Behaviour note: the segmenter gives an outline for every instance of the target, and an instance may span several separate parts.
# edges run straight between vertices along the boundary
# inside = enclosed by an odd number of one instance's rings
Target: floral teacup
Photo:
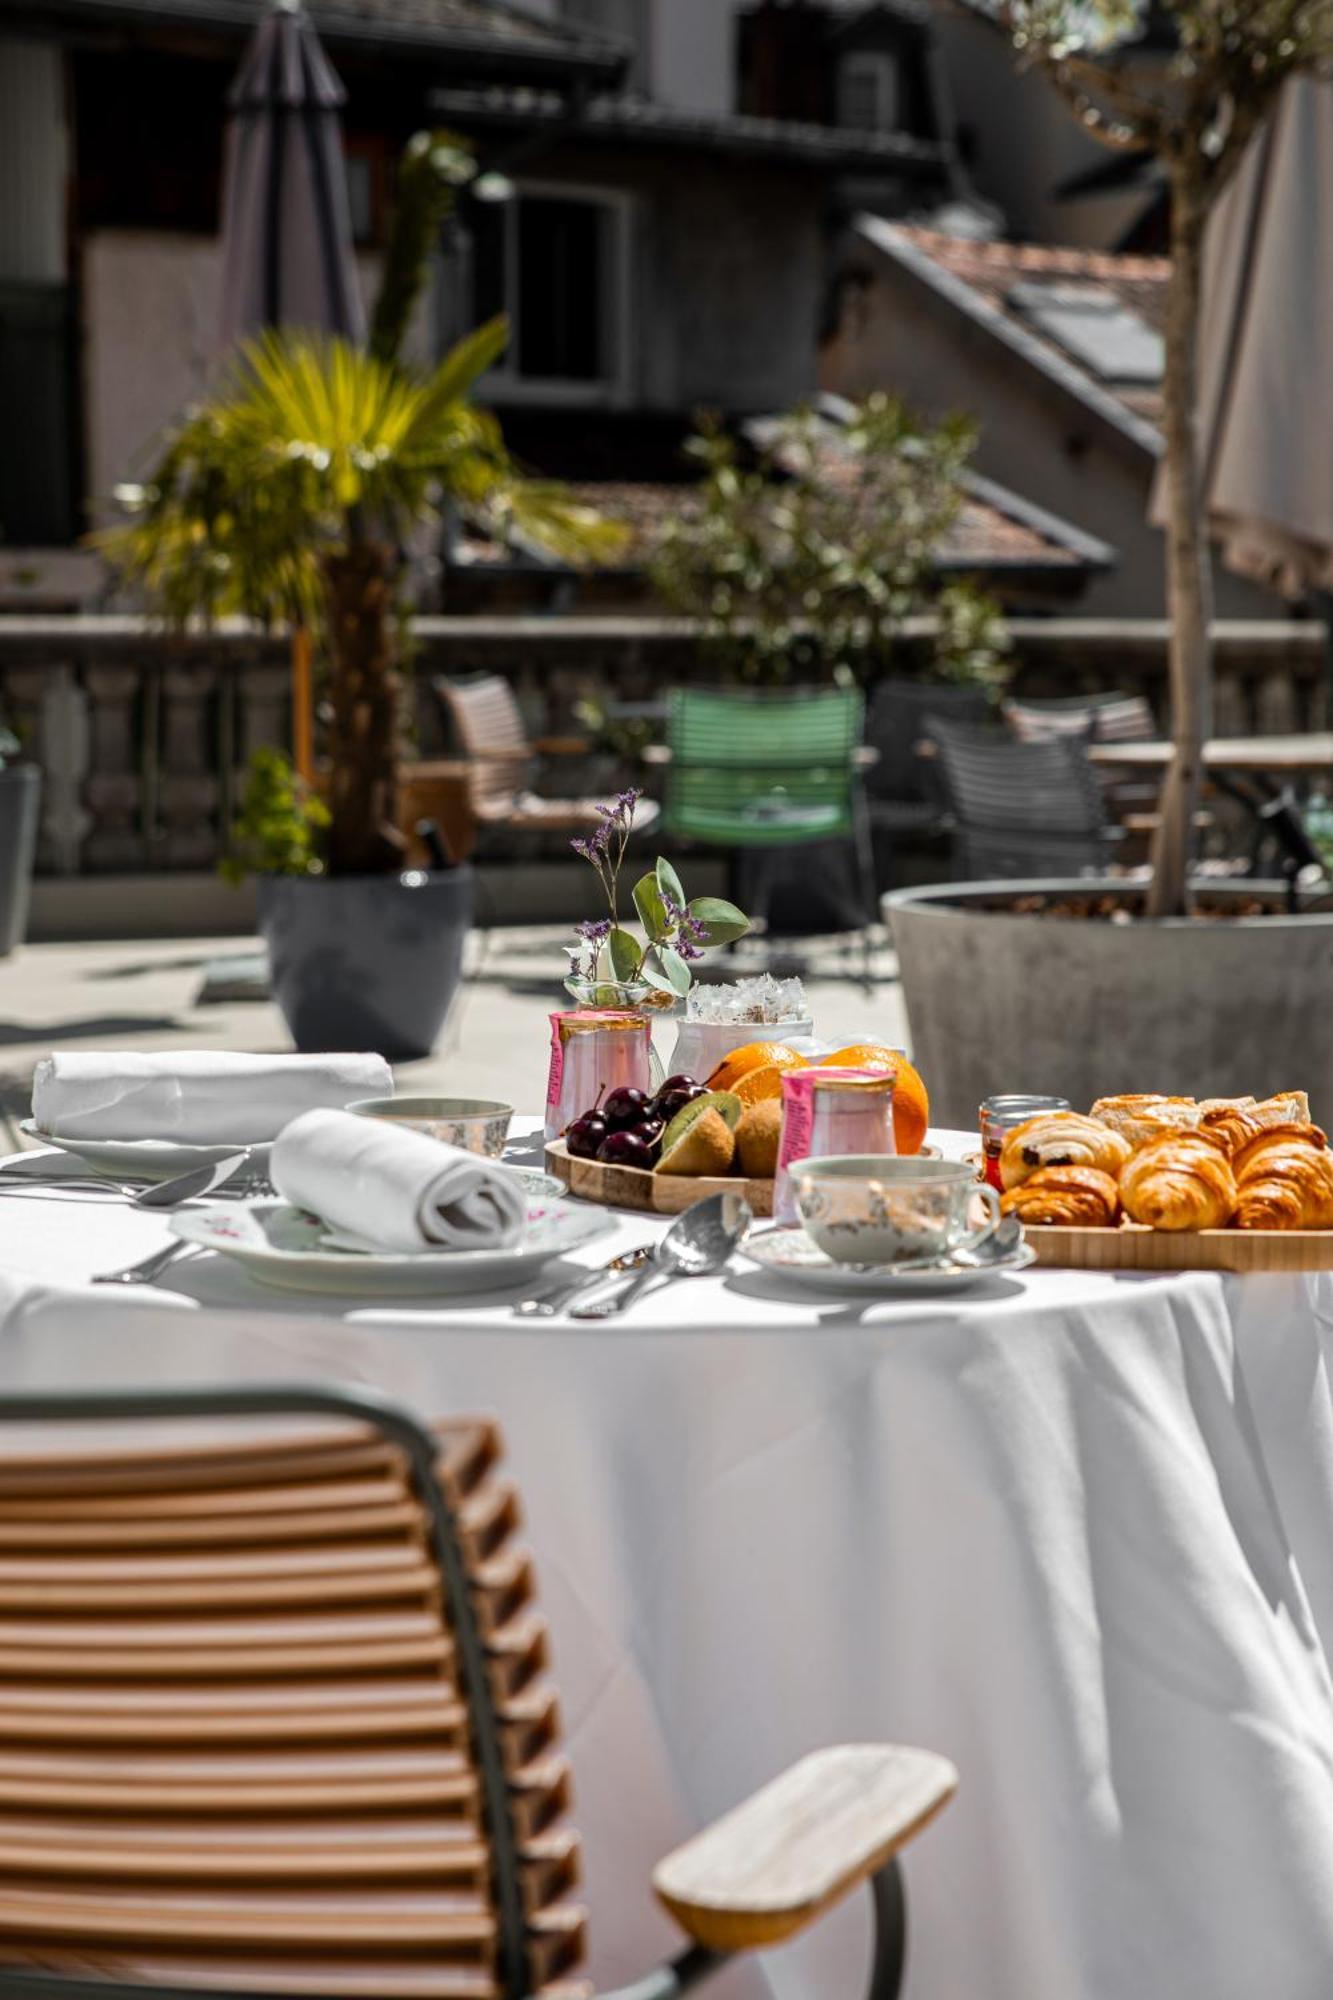
[[[827,1256],[840,1263],[893,1265],[907,1260],[942,1259],[959,1249],[974,1249],[994,1233],[1000,1219],[1000,1198],[992,1188],[978,1184],[971,1166],[941,1159],[864,1154],[795,1161],[789,1170],[797,1208],[808,1235]],[[984,1204],[987,1220],[979,1225],[973,1221],[974,1203]]]
[[[409,1129],[486,1158],[501,1159],[514,1109],[502,1101],[462,1098],[397,1096],[399,1097],[356,1101],[346,1108],[355,1114]]]

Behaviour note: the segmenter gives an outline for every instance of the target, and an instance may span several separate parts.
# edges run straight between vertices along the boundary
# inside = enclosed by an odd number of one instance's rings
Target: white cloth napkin
[[[315,1107],[341,1107],[358,1100],[393,1095],[392,1071],[382,1057],[372,1054],[291,1055],[274,1056],[200,1050],[164,1055],[119,1052],[54,1054],[38,1062],[33,1081],[33,1121],[40,1131],[62,1137],[126,1141],[144,1139],[173,1140],[183,1144],[258,1144],[273,1140],[292,1119]]]
[[[341,1111],[315,1110],[295,1120],[280,1136],[271,1154],[270,1175],[283,1199],[324,1219],[333,1241],[352,1248],[401,1252],[498,1249],[514,1244],[522,1234],[528,1208],[519,1177],[473,1154],[402,1127]]]

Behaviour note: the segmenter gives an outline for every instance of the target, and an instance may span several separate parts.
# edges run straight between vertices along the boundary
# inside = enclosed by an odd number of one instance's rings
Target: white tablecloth
[[[790,1298],[757,1272],[651,1293],[624,1324],[518,1323],[493,1298],[437,1307],[351,1308],[267,1290],[213,1257],[180,1267],[157,1293],[88,1292],[86,1277],[162,1242],[165,1223],[103,1198],[0,1197],[0,1380],[5,1386],[328,1377],[373,1382],[426,1410],[497,1411],[525,1497],[576,1774],[598,1980],[606,1986],[642,1971],[673,1942],[646,1886],[656,1856],[810,1747],[837,1740],[900,1738],[943,1750],[963,1773],[958,1800],[910,1852],[911,1995],[959,2000],[1324,2000],[1333,1954],[1333,1428],[1326,1376],[1333,1293],[1330,1279],[1125,1278],[1049,1272],[994,1279],[968,1297],[883,1306],[856,1299]],[[825,2000],[855,1995],[865,1924],[859,1907],[792,1951],[732,1976],[716,1992]],[[638,1217],[620,1226],[624,1243],[654,1232]]]

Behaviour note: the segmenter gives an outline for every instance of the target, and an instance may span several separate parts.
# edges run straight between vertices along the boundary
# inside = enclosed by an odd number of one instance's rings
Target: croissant
[[[1325,1134],[1313,1124],[1293,1124],[1255,1130],[1240,1148],[1233,1161],[1238,1193],[1234,1221],[1238,1229],[1333,1229],[1333,1159]]]
[[[1005,1191],[1019,1185],[1040,1167],[1072,1165],[1093,1167],[1116,1178],[1133,1150],[1128,1141],[1097,1121],[1072,1112],[1042,1113],[1013,1128],[1006,1136],[1001,1150],[999,1166],[1002,1186]]]
[[[1252,1099],[1214,1101],[1212,1106],[1207,1106],[1199,1129],[1206,1134],[1216,1137],[1233,1157],[1252,1139],[1267,1130],[1286,1127],[1318,1131],[1310,1122],[1307,1096],[1303,1091],[1279,1095],[1259,1103]]]
[[[1113,1175],[1091,1166],[1053,1165],[1039,1168],[1025,1181],[1002,1196],[1001,1207],[1004,1215],[1015,1214],[1025,1224],[1098,1227],[1111,1227],[1117,1222],[1120,1206],[1119,1191]]]
[[[1164,1132],[1136,1151],[1120,1177],[1120,1195],[1126,1214],[1134,1221],[1160,1230],[1187,1231],[1226,1226],[1236,1206],[1237,1190],[1232,1168],[1220,1142],[1200,1132]]]

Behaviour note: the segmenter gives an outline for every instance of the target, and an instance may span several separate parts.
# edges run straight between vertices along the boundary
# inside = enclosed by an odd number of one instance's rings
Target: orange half
[[[709,1090],[727,1090],[740,1094],[739,1082],[753,1071],[771,1068],[779,1074],[808,1066],[807,1058],[789,1046],[778,1042],[753,1042],[730,1052],[707,1080]],[[768,1090],[765,1095],[777,1094]]]

